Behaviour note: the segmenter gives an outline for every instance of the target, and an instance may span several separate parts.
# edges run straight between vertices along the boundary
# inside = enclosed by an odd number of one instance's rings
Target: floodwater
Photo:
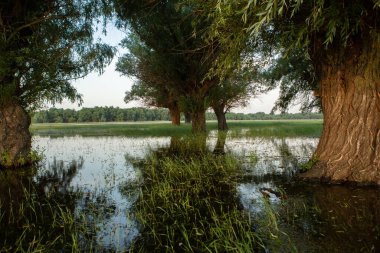
[[[232,153],[241,158],[243,162],[244,175],[236,190],[242,205],[247,212],[264,219],[268,204],[277,216],[277,226],[284,236],[279,240],[267,241],[267,252],[372,252],[380,251],[380,192],[377,188],[355,188],[347,186],[334,186],[306,183],[295,180],[294,176],[302,163],[307,162],[318,144],[318,138],[245,138],[229,137],[225,140],[218,140],[217,132],[211,132],[207,140],[209,149]],[[119,137],[84,137],[78,136],[53,138],[38,136],[33,136],[33,147],[43,152],[44,156],[41,167],[32,177],[32,181],[46,193],[73,196],[66,200],[77,219],[84,219],[91,222],[96,228],[92,235],[93,247],[99,251],[127,251],[131,244],[139,236],[139,225],[133,214],[133,206],[139,195],[139,187],[143,181],[142,173],[134,163],[143,161],[151,150],[170,145],[171,137],[145,137],[141,138]],[[7,201],[2,200],[2,207],[6,206]],[[6,186],[0,185],[4,194]]]

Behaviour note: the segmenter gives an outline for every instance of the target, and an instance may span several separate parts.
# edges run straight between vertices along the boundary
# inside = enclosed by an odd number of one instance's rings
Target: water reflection
[[[227,136],[228,132],[226,131],[218,131],[217,139],[213,152],[215,154],[221,154],[221,155],[226,153],[225,150]]]
[[[285,234],[280,235],[282,242],[290,241],[292,246],[275,243],[279,238],[267,242],[268,250],[276,252],[289,252],[295,249],[299,252],[377,252],[380,248],[380,190],[372,188],[352,188],[345,186],[334,186],[306,183],[295,180],[294,176],[301,164],[307,161],[316,147],[316,140],[308,138],[287,138],[279,139],[272,138],[265,140],[251,140],[255,145],[255,153],[258,162],[247,168],[250,176],[245,177],[243,182],[237,188],[240,199],[245,209],[257,216],[268,215],[268,203],[277,220],[278,230]],[[240,153],[247,158],[246,152],[247,148],[242,148],[241,150],[235,149],[235,153]],[[282,196],[272,193],[280,192]],[[260,147],[257,142],[263,143]]]
[[[229,194],[221,187],[222,195],[234,200],[238,199],[243,209],[251,213],[252,217],[264,217],[269,205],[277,220],[278,229],[284,232],[285,241],[291,241],[299,252],[375,252],[380,250],[380,193],[378,189],[308,184],[294,180],[294,176],[301,164],[310,158],[318,142],[318,138],[279,138],[269,137],[241,138],[236,135],[219,133],[215,131],[193,143],[187,138],[181,137],[139,138],[115,137],[64,137],[60,138],[34,137],[33,146],[45,151],[45,158],[40,169],[21,173],[9,171],[0,173],[0,193],[1,207],[0,242],[12,252],[18,244],[25,248],[29,247],[34,235],[41,235],[41,241],[53,249],[71,250],[71,232],[76,233],[82,241],[81,247],[85,249],[90,245],[99,251],[126,251],[140,233],[133,209],[139,197],[140,188],[144,183],[143,163],[154,153],[162,157],[169,155],[185,155],[195,158],[194,150],[206,151],[222,159],[230,154],[237,156],[241,160],[244,174],[233,190],[225,186]],[[280,252],[287,252],[294,248],[274,244],[275,239],[265,242],[269,251]],[[58,226],[60,220],[68,218],[72,219],[71,226],[62,228]],[[204,197],[217,197],[204,193]],[[62,209],[62,213],[58,216],[56,211]],[[17,242],[21,235],[25,237]],[[53,240],[58,244],[52,245]]]
[[[80,192],[69,186],[72,180],[81,168],[81,164],[74,161],[67,165],[59,162],[52,164],[49,172],[43,173],[37,175],[36,169],[32,168],[27,171],[0,171],[0,198],[1,202],[0,209],[0,238],[2,245],[0,251],[9,251],[14,252],[18,251],[53,250],[71,250],[74,238],[74,235],[77,231],[74,225],[76,221],[75,216],[73,215],[77,201],[81,196]],[[71,222],[63,222],[64,219],[71,219]]]
[[[168,144],[170,138],[137,138],[115,137],[81,137],[77,136],[60,138],[34,137],[34,146],[44,150],[45,158],[43,162],[44,166],[38,174],[55,174],[54,165],[68,163],[66,162],[74,159],[81,168],[70,181],[65,183],[65,187],[79,191],[83,195],[76,201],[75,208],[76,214],[86,220],[88,227],[92,227],[97,231],[92,236],[91,243],[97,250],[126,251],[138,234],[137,224],[131,210],[138,197],[141,175],[140,171],[135,169],[135,165],[130,160],[143,160],[150,150]],[[71,174],[70,170],[66,170],[64,175]],[[90,245],[89,241],[84,243]]]

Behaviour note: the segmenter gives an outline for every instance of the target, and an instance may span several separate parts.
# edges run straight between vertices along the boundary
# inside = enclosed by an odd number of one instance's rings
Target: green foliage
[[[271,112],[281,111],[279,112],[284,113],[294,104],[299,104],[301,112],[310,112],[314,110],[321,111],[321,101],[318,96],[314,96],[313,92],[318,91],[319,87],[318,86],[314,68],[311,61],[307,58],[302,50],[297,50],[287,54],[288,55],[282,55],[275,59],[273,63],[269,67],[262,70],[260,74],[261,78],[270,83],[270,86],[279,86],[280,90],[280,94]]]
[[[318,161],[317,157],[313,156],[309,161],[301,165],[300,171],[303,172],[305,172],[309,170],[313,167],[315,166]]]
[[[129,108],[124,109],[116,107],[95,107],[93,108],[83,108],[78,111],[70,109],[64,109],[52,108],[35,112],[32,115],[32,123],[53,123],[98,122],[125,122],[148,121],[169,121],[170,119],[169,113],[167,109]],[[232,113],[230,112],[225,114],[228,120],[269,120],[284,119],[282,120],[291,119],[322,119],[324,115],[315,113],[275,114],[266,114],[262,112],[245,114],[241,113]],[[215,114],[207,111],[206,116],[206,120],[216,120]]]
[[[42,160],[43,156],[42,153],[37,150],[32,150],[25,156],[19,157],[15,163],[13,165],[12,162],[13,162],[10,157],[9,153],[5,152],[1,154],[0,155],[0,168],[1,170],[2,166],[6,168],[21,168],[26,166],[35,165]]]
[[[0,252],[29,252],[68,251],[75,252],[83,250],[89,251],[89,248],[81,248],[80,245],[86,240],[90,240],[94,228],[89,226],[88,220],[84,217],[76,216],[74,209],[80,194],[79,192],[73,189],[65,188],[64,184],[71,181],[76,172],[77,166],[73,164],[68,171],[57,168],[51,172],[36,174],[36,168],[31,168],[28,172],[22,171],[0,171],[0,188],[3,193],[1,196],[0,211],[0,239],[1,241]]]
[[[133,245],[131,252],[152,251],[176,252],[180,251],[193,252],[222,252],[226,251],[239,252],[248,252],[262,247],[262,241],[253,230],[254,222],[249,216],[242,211],[236,195],[236,180],[239,173],[239,162],[231,156],[217,156],[210,154],[206,151],[194,153],[189,152],[175,152],[174,156],[167,152],[161,152],[153,153],[142,169],[145,181],[136,208],[137,216],[143,227],[141,238]],[[192,144],[200,141],[191,141]],[[182,141],[187,142],[188,138]]]
[[[208,63],[203,59],[202,39],[192,36],[193,28],[191,10],[179,5],[179,1],[127,1],[119,4],[117,10],[119,18],[119,26],[127,26],[129,30],[128,38],[124,39],[122,45],[130,51],[118,60],[117,70],[126,75],[133,76],[139,80],[134,84],[131,92],[127,93],[126,100],[141,99],[149,106],[157,106],[169,108],[174,104],[178,104],[180,98],[191,98],[194,104],[193,94],[199,95],[198,86],[202,86],[201,81],[207,70]]]
[[[325,47],[331,46],[336,40],[339,45],[346,46],[349,39],[353,37],[369,31],[379,29],[373,26],[379,22],[376,18],[377,4],[375,0],[355,1],[348,2],[344,1],[331,1],[327,2],[322,0],[312,1],[307,1],[297,0],[292,2],[271,0],[273,1],[247,1],[247,5],[243,10],[243,17],[251,17],[246,19],[246,30],[256,35],[266,25],[272,22],[275,26],[279,26],[282,32],[282,38],[288,46],[296,48],[312,46],[315,42],[314,39],[320,40]]]
[[[11,1],[5,0],[0,5],[0,104],[16,99],[25,107],[32,109],[37,108],[43,101],[61,102],[64,97],[72,101],[81,101],[81,97],[69,82],[82,77],[94,70],[101,71],[112,59],[114,52],[113,48],[101,43],[94,43],[93,38],[94,21],[103,15],[110,15],[110,4],[106,1],[90,1],[68,0],[44,1]]]
[[[126,93],[126,101],[141,99],[146,105],[151,106],[171,107],[178,106],[181,111],[189,112],[195,115],[205,111],[210,106],[214,107],[218,106],[227,111],[232,107],[245,103],[254,92],[251,86],[253,73],[246,70],[250,67],[246,65],[244,70],[239,68],[233,73],[229,73],[227,81],[221,83],[219,77],[208,75],[214,66],[217,56],[224,53],[220,47],[218,41],[209,40],[205,39],[205,33],[210,24],[209,19],[197,11],[198,6],[188,1],[170,0],[172,1],[118,1],[117,10],[119,18],[119,26],[129,28],[128,38],[123,40],[123,45],[130,51],[118,60],[117,70],[126,75],[134,76],[138,79],[131,91]]]
[[[320,109],[320,100],[311,95],[311,91],[319,89],[317,83],[321,75],[320,71],[321,59],[325,56],[326,48],[334,52],[337,57],[350,53],[345,51],[353,42],[358,43],[371,40],[378,41],[380,23],[378,1],[374,0],[356,1],[327,1],[322,0],[312,1],[297,0],[293,1],[282,0],[256,1],[247,0],[243,1],[215,1],[187,0],[199,6],[198,12],[208,17],[211,23],[207,36],[209,40],[218,40],[223,53],[218,56],[211,75],[226,76],[238,66],[247,64],[258,57],[261,61],[259,72],[264,72],[263,81],[271,87],[280,86],[280,97],[273,109],[285,112],[293,102],[300,102],[303,110],[307,111],[313,108]]]
[[[44,110],[33,113],[32,119],[32,123],[63,123],[86,122],[119,122],[152,121],[166,121],[170,120],[168,110],[164,109],[131,108],[125,109],[120,108],[116,107],[95,107],[93,108],[83,108],[78,111],[70,109],[63,109],[51,108],[48,110]]]

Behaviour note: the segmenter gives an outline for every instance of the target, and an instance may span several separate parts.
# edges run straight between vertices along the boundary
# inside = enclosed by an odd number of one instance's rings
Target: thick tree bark
[[[192,112],[192,132],[195,133],[202,133],[206,132],[206,123],[205,110],[197,110],[199,111]]]
[[[0,167],[7,168],[12,168],[26,165],[31,162],[29,156],[31,149],[31,136],[29,131],[29,127],[31,122],[30,117],[27,113],[22,106],[15,102],[9,102],[0,106]]]
[[[302,178],[311,179],[320,179],[326,181],[339,183],[344,182],[352,182],[362,184],[380,184],[380,43],[370,39],[364,39],[349,43],[343,55],[328,50],[319,68],[320,76],[320,93],[324,115],[324,124],[321,138],[314,156],[317,162],[311,170],[301,175]]]
[[[191,113],[189,112],[184,112],[185,119],[185,123],[188,124],[192,123],[191,122]]]
[[[180,111],[178,107],[179,106],[173,106],[169,108],[170,115],[171,119],[172,125],[180,125]]]
[[[219,105],[217,106],[213,106],[213,109],[215,114],[217,118],[218,124],[218,130],[223,131],[228,130],[228,127],[225,115],[226,114],[224,110],[224,106],[223,105]]]

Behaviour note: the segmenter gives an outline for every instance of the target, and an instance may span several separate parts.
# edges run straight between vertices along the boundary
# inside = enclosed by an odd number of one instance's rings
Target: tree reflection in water
[[[297,146],[290,146],[287,139],[274,138],[270,140],[273,148],[272,156],[265,154],[253,167],[251,176],[247,175],[242,183],[238,185],[238,192],[244,207],[257,215],[268,215],[268,205],[270,205],[270,215],[275,217],[278,228],[278,238],[266,242],[266,246],[271,250],[277,252],[289,252],[294,246],[298,252],[376,252],[380,250],[380,190],[376,188],[358,187],[353,187],[345,185],[338,185],[334,186],[316,183],[307,183],[298,180],[294,177],[298,172],[302,163],[306,162],[304,154],[309,154],[315,147],[306,142],[299,141]],[[271,194],[270,191],[283,193],[281,197]],[[270,189],[268,196],[262,193],[262,189]],[[291,242],[292,246],[287,247],[285,242]]]
[[[79,159],[78,161],[74,161],[67,165],[62,162],[55,161],[50,170],[40,174],[37,173],[38,168],[31,168],[25,171],[0,171],[0,193],[1,207],[0,238],[2,245],[1,251],[21,251],[25,250],[29,251],[42,250],[72,250],[72,245],[76,243],[75,238],[82,229],[78,225],[74,212],[77,201],[81,194],[79,191],[70,186],[70,182],[81,168],[83,160]]]

